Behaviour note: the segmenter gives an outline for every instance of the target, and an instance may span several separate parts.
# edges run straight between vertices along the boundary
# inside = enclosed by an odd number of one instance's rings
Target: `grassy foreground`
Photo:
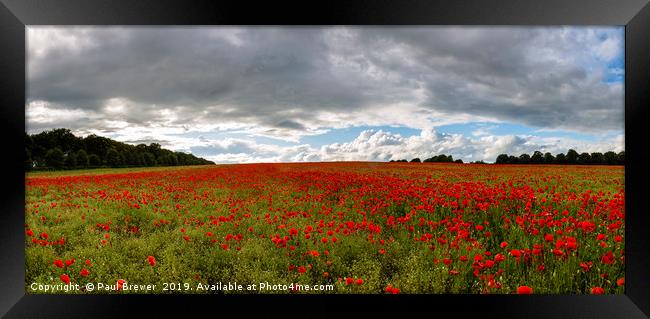
[[[33,293],[286,293],[299,289],[299,293],[559,293],[565,294],[622,293],[624,289],[624,172],[623,166],[484,165],[421,163],[347,163],[259,164],[157,168],[111,169],[30,173],[26,175],[26,292]],[[132,285],[151,285],[151,290],[137,290]]]

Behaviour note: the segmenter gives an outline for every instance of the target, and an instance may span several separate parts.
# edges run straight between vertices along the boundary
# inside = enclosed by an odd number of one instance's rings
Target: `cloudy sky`
[[[591,27],[278,27],[29,27],[27,33],[27,79],[26,123],[28,134],[65,126],[78,135],[95,134],[134,144],[156,142],[167,148],[191,153],[220,163],[354,160],[377,161],[448,154],[466,161],[493,161],[501,153],[520,155],[538,150],[555,154],[574,148],[579,152],[620,151],[624,149],[624,29],[620,27],[595,28]]]

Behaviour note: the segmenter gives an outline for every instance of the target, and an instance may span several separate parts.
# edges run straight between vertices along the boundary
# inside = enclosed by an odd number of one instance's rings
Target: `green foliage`
[[[107,151],[106,158],[106,162],[109,166],[113,167],[117,167],[121,165],[122,161],[120,155],[115,148],[112,148]]]
[[[45,161],[49,167],[55,168],[62,168],[64,164],[64,154],[60,148],[56,147],[52,149],[51,149],[46,153],[45,157]]]
[[[522,154],[518,157],[506,154],[501,154],[497,156],[495,164],[569,164],[592,165],[624,165],[624,151],[617,154],[613,151],[609,151],[604,154],[599,152],[578,154],[575,150],[571,149],[566,154],[560,153],[554,157],[549,151],[543,154],[539,151],[535,151],[532,156],[526,154]]]
[[[87,167],[89,164],[89,159],[87,154],[85,150],[81,149],[76,153],[76,156],[77,166],[83,168]]]
[[[77,167],[77,157],[75,153],[69,153],[69,154],[65,156],[65,167],[68,168],[73,168]]]
[[[102,162],[98,155],[94,154],[90,154],[89,159],[89,165],[95,167],[101,166]]]
[[[111,167],[132,167],[165,165],[169,166],[186,165],[207,165],[215,163],[183,152],[174,152],[163,148],[157,143],[133,145],[126,144],[93,134],[85,137],[77,137],[68,129],[54,129],[31,135],[25,133],[24,140],[26,152],[25,157],[25,167],[27,171],[33,168],[41,169],[45,168],[54,169],[70,169],[91,167],[95,168],[107,165]]]
[[[571,149],[569,150],[568,150],[566,158],[568,164],[576,164],[578,159],[579,155],[576,150]]]
[[[449,163],[454,162],[452,155],[448,155],[442,154],[441,155],[437,155],[426,159],[422,162],[438,162]]]

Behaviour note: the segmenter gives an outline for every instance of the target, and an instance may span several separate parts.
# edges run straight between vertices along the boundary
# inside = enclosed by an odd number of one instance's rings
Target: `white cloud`
[[[27,128],[31,133],[64,126],[76,133],[106,135],[128,143],[154,142],[175,150],[203,152],[207,158],[220,162],[361,160],[385,160],[429,156],[445,153],[468,160],[493,161],[499,153],[517,154],[541,149],[561,153],[570,147],[588,150],[622,149],[620,140],[603,136],[623,135],[623,83],[606,83],[607,75],[622,75],[624,70],[607,67],[622,58],[623,40],[622,28],[563,27],[551,28],[495,27],[344,27],[323,28],[215,27],[170,28],[144,27],[29,27],[27,31],[28,51],[28,99],[26,107]],[[534,136],[494,135],[491,126],[480,127],[467,135],[437,133],[434,127],[470,122],[513,123],[541,129],[580,132],[601,138],[593,142]],[[366,126],[402,126],[421,130],[421,135],[406,137],[386,131],[365,131],[354,139],[317,147],[301,144],[303,139],[337,129]],[[202,134],[234,133],[244,137],[216,139],[195,137]],[[272,138],[279,143],[260,143],[263,138]]]

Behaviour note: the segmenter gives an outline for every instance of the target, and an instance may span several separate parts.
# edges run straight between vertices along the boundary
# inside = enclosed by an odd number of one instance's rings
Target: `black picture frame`
[[[642,170],[649,153],[644,140],[650,104],[650,6],[646,0],[609,1],[605,0],[540,1],[536,0],[466,1],[385,0],[283,3],[242,1],[120,1],[78,0],[68,1],[0,0],[0,128],[3,139],[3,187],[0,215],[0,313],[9,318],[62,317],[130,317],[142,311],[151,317],[179,313],[185,317],[196,316],[195,312],[205,312],[210,316],[220,316],[228,309],[245,315],[312,315],[335,316],[353,314],[367,316],[368,311],[386,315],[417,311],[433,317],[437,315],[544,318],[642,318],[650,316],[650,233],[648,229],[648,213],[644,210],[647,173]],[[25,25],[163,25],[167,24],[184,25],[543,25],[625,25],[625,170],[626,206],[626,286],[624,295],[536,295],[530,296],[500,295],[332,296],[227,296],[132,295],[126,296],[26,295],[24,289],[24,200],[23,141],[25,106]]]

